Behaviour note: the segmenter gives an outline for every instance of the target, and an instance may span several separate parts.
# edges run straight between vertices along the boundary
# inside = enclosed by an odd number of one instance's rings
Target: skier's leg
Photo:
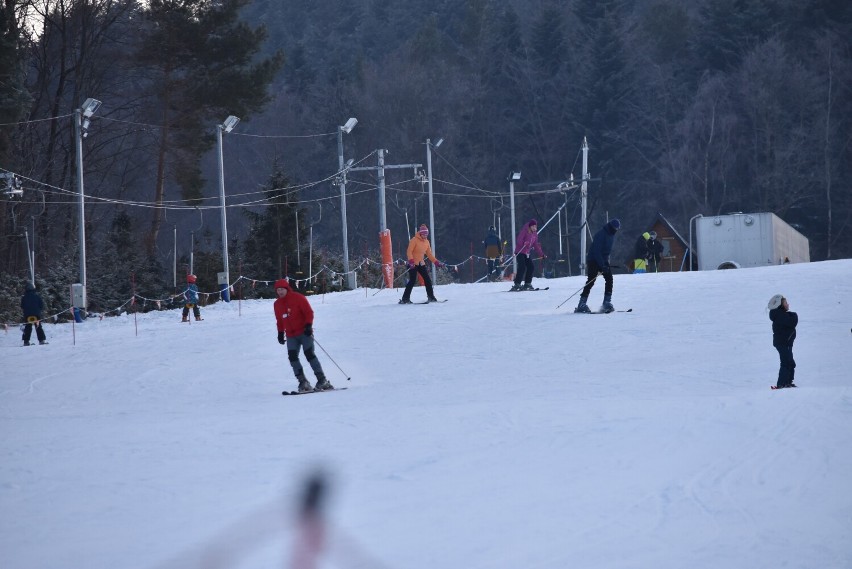
[[[301,344],[299,337],[287,337],[286,344],[289,362],[297,378],[303,375],[303,368],[299,360],[299,351]]]
[[[534,265],[531,257],[527,256],[525,260],[524,275],[524,283],[526,287],[531,287],[531,283],[533,278],[534,269]]]
[[[605,281],[605,290],[604,292],[605,296],[611,297],[613,290],[613,277],[612,272],[610,268],[606,268],[606,269],[602,271],[603,276]]]
[[[305,356],[315,375],[317,380],[315,389],[319,390],[328,389],[333,389],[333,387],[327,379],[322,368],[321,364],[314,351],[314,340],[312,336],[302,336],[302,345]]]
[[[780,364],[777,383],[776,386],[779,388],[783,388],[787,387],[792,383],[794,363],[792,356],[792,349],[786,346],[776,346],[779,356]]]
[[[587,280],[580,297],[587,299],[594,284],[600,269],[595,261],[589,261],[587,265]]]
[[[424,284],[427,294],[427,300],[436,300],[434,294],[433,287],[429,273],[429,271],[425,265],[418,266],[418,271],[423,278]]]
[[[514,277],[513,284],[514,282],[513,290],[519,290],[522,285],[521,284],[525,277],[527,255],[523,253],[516,255],[517,271]]]
[[[38,322],[35,326],[36,333],[39,343],[42,344],[46,342],[46,336],[41,323],[42,322]]]
[[[322,367],[315,353],[314,346],[314,341],[312,336],[303,336],[302,341],[302,346],[306,359],[314,372],[319,375],[323,373]]]
[[[418,273],[417,266],[408,268],[409,277],[403,294],[402,301],[406,302],[410,301],[410,297],[412,289],[416,280],[416,277]]]
[[[25,345],[29,345],[29,343],[31,336],[33,323],[26,323],[22,337],[22,339]]]

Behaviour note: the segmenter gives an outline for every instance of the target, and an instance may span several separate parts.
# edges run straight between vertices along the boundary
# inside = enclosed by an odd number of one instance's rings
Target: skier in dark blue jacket
[[[25,292],[21,299],[21,306],[24,318],[26,322],[22,338],[25,346],[29,346],[33,327],[35,327],[37,337],[40,345],[47,344],[45,333],[40,322],[44,305],[42,300],[36,291],[35,286],[31,283],[27,283]]]
[[[587,280],[575,312],[586,313],[591,313],[590,308],[586,305],[591,290],[598,275],[603,274],[605,281],[605,293],[601,311],[607,313],[614,311],[611,299],[613,288],[613,278],[609,259],[617,232],[621,225],[619,220],[615,218],[610,221],[594,235],[592,244],[586,257],[587,271]]]
[[[790,311],[787,299],[783,295],[775,294],[768,303],[769,317],[772,322],[773,338],[773,345],[779,353],[780,365],[776,388],[783,388],[798,387],[793,383],[796,364],[793,355],[792,349],[796,334],[796,328],[798,321],[797,313]]]

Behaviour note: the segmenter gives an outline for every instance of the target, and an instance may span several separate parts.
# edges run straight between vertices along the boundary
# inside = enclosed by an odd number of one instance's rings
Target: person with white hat
[[[787,299],[782,294],[776,294],[770,300],[767,307],[769,311],[769,317],[772,322],[773,338],[773,345],[779,353],[780,361],[780,367],[777,382],[775,389],[797,387],[793,382],[796,364],[793,355],[792,349],[796,334],[796,328],[798,321],[797,313],[790,311]]]

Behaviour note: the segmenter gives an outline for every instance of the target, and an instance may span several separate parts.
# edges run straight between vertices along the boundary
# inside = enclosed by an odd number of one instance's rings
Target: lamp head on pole
[[[510,173],[509,180],[512,181],[516,181],[521,179],[521,171],[515,172],[514,171]]]
[[[357,125],[358,121],[356,117],[350,117],[347,121],[342,127],[340,127],[343,132],[347,134],[351,132],[353,128]]]
[[[444,140],[443,138],[439,138],[433,145],[436,149],[437,148],[442,144]]]
[[[228,116],[221,126],[222,129],[227,133],[231,132],[237,125],[241,119],[237,117],[232,115]]]
[[[101,106],[102,102],[96,99],[92,98],[87,98],[84,102],[81,108],[82,112],[85,117],[91,117],[98,109]]]

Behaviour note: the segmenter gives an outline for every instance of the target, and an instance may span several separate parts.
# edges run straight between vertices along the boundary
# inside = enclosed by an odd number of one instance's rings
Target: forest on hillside
[[[69,284],[80,280],[79,179],[84,179],[87,287],[93,310],[107,310],[123,304],[133,293],[160,300],[181,289],[186,272],[198,273],[200,289],[214,291],[222,269],[219,143],[226,200],[230,283],[242,275],[261,281],[287,275],[300,278],[322,267],[342,271],[342,220],[338,142],[354,169],[346,172],[348,249],[352,266],[364,267],[358,284],[376,285],[378,272],[360,264],[363,259],[378,261],[379,201],[378,149],[384,150],[385,216],[399,258],[415,226],[430,222],[426,140],[430,139],[436,253],[466,276],[490,224],[510,243],[509,173],[523,174],[514,185],[517,229],[531,217],[552,223],[542,232],[547,268],[577,274],[580,231],[595,231],[611,216],[623,221],[615,257],[626,258],[635,238],[661,214],[686,236],[690,218],[736,212],[774,212],[809,238],[811,260],[852,257],[852,3],[842,0],[408,0],[392,3],[370,0],[5,0],[0,25],[0,217],[0,320],[15,321],[22,284],[33,274],[53,307],[66,307]],[[589,227],[581,227],[579,192],[583,140],[588,142]],[[88,98],[103,103],[88,117],[82,111]],[[219,127],[232,114],[241,120],[229,133]],[[339,130],[351,116],[359,122],[349,133]],[[244,294],[263,294],[253,283]]]

